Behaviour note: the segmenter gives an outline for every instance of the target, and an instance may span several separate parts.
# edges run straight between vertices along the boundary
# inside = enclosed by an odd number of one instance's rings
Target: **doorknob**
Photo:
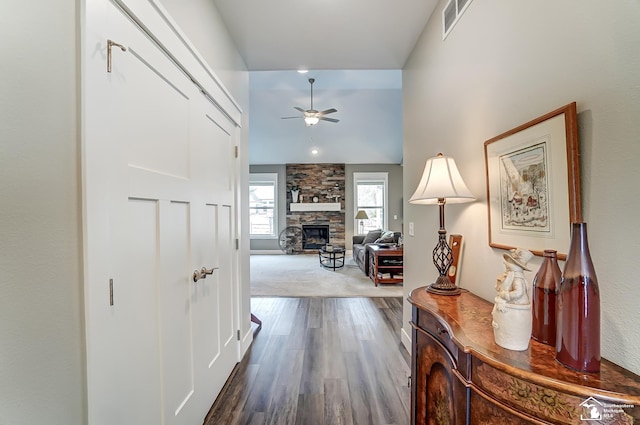
[[[202,270],[194,270],[192,277],[194,283],[201,279],[205,279],[206,278],[206,274],[204,274],[200,271]]]
[[[196,282],[201,279],[205,279],[207,275],[211,275],[217,269],[219,269],[219,267],[214,267],[210,269],[207,269],[207,268],[203,266],[200,270],[194,270],[192,277],[193,281]]]

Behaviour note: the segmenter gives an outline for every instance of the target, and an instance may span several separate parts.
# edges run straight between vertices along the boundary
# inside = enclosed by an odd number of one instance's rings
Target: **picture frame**
[[[546,249],[556,250],[559,259],[564,260],[570,243],[570,223],[582,221],[579,151],[576,102],[573,102],[539,117],[484,142],[487,193],[489,242],[490,247],[508,250],[515,248],[526,249],[541,257]]]

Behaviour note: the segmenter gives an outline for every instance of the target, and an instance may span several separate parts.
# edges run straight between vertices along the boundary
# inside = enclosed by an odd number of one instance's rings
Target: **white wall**
[[[0,246],[0,423],[15,425],[42,423],[66,425],[83,423],[85,414],[84,391],[84,352],[82,319],[79,175],[78,90],[76,0],[62,0],[35,2],[12,0],[0,2],[0,34],[3,41],[0,65]]]
[[[52,425],[73,425],[86,423],[86,416],[82,276],[79,126],[79,82],[78,57],[80,2],[73,0],[51,0],[44,2],[0,1],[0,34],[3,40],[0,69],[0,253],[0,424],[23,425],[45,422]],[[243,128],[248,129],[248,74],[215,9],[202,0],[194,12],[200,18],[193,20],[189,38],[197,34],[210,41],[194,40],[196,46],[245,112]],[[248,160],[245,154],[248,137],[244,129],[240,147],[240,179],[248,175]],[[240,267],[247,272],[242,278],[248,292],[248,236]],[[244,309],[249,312],[249,298],[245,297]],[[176,14],[180,14],[180,2],[176,2]],[[187,7],[197,7],[193,1]]]
[[[633,1],[606,2],[571,0],[559,2],[475,0],[444,42],[441,36],[441,13],[446,1],[442,0],[403,70],[404,150],[405,199],[409,198],[416,186],[426,159],[440,151],[454,157],[468,186],[479,200],[473,204],[447,205],[447,231],[464,234],[465,244],[460,285],[491,301],[496,276],[502,271],[500,257],[503,251],[488,248],[485,176],[483,141],[575,100],[578,106],[581,159],[583,218],[588,224],[591,253],[599,280],[602,312],[602,356],[640,374],[640,330],[638,326],[640,295],[636,283],[640,270],[640,230],[636,218],[640,203],[640,166],[640,119],[640,3]],[[405,223],[415,222],[416,236],[406,238],[405,290],[431,283],[436,273],[430,261],[431,249],[435,245],[438,217],[436,207],[411,205],[405,202]],[[410,306],[405,302],[404,331],[409,334]],[[537,257],[528,276],[530,282],[541,262]]]

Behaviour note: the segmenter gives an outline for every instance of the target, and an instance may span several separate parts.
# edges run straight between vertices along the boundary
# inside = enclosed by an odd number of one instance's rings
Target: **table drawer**
[[[428,312],[421,310],[417,310],[417,319],[416,323],[418,327],[429,333],[445,347],[446,347],[457,362],[458,360],[458,348],[452,339],[449,326]]]

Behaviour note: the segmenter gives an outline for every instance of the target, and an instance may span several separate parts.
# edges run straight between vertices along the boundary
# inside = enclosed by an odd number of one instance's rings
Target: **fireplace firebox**
[[[303,249],[318,249],[324,246],[329,243],[330,232],[329,231],[329,225],[302,225],[302,241]]]

